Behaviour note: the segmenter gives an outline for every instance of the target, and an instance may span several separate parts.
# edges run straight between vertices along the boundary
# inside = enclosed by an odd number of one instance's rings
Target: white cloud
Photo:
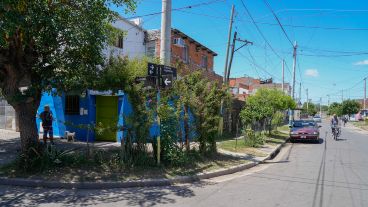
[[[363,61],[359,61],[355,63],[353,64],[355,65],[368,65],[368,60],[361,60]]]
[[[318,77],[319,75],[319,73],[317,69],[308,69],[305,71],[305,75],[307,76],[314,77]]]

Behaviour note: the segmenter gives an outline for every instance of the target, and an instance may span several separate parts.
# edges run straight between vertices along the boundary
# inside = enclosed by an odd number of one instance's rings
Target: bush
[[[261,133],[256,133],[251,129],[247,129],[245,130],[244,141],[246,146],[251,147],[259,147],[263,145],[265,141],[265,136]]]

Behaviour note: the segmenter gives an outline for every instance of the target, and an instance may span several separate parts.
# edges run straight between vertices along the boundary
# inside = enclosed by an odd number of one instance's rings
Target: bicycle
[[[338,140],[339,135],[340,137],[341,132],[339,127],[335,125],[333,125],[332,128],[332,134],[335,141]]]

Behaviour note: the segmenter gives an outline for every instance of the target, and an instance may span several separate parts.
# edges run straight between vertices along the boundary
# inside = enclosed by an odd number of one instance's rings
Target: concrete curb
[[[171,179],[147,179],[134,181],[118,182],[61,182],[41,180],[21,178],[12,178],[0,177],[0,185],[18,186],[27,187],[59,188],[66,189],[103,189],[120,188],[141,187],[164,186],[171,185],[177,183],[189,183],[205,179],[208,179],[225,175],[231,174],[251,168],[275,156],[285,144],[287,140],[285,142],[279,145],[266,157],[258,162],[252,162],[231,167],[210,172],[205,173],[201,173],[191,176],[178,176]]]

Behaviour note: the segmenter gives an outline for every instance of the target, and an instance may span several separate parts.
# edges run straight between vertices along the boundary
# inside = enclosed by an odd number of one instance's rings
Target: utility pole
[[[171,8],[171,0],[162,0],[162,6],[161,27],[161,31],[160,52],[160,59],[162,64],[165,65],[169,66],[171,62]],[[161,156],[160,158],[161,151],[160,132],[159,130],[159,132],[159,133],[157,137],[157,164],[160,165]],[[157,96],[157,111],[158,113],[158,108],[160,104],[160,78],[156,78]],[[160,119],[160,118],[157,114],[157,123],[160,131]]]
[[[364,108],[363,108],[365,111],[366,107],[366,79],[368,78],[364,78],[364,101],[363,99],[364,105],[363,103]]]
[[[243,40],[239,38],[237,38],[237,32],[235,32],[234,35],[233,39],[232,50],[231,52],[229,65],[227,69],[226,80],[228,84],[229,82],[230,74],[233,60],[234,54],[237,51],[245,46],[249,44],[252,44],[253,46],[253,42],[251,42],[247,40]],[[240,48],[235,49],[236,41],[242,42],[244,44],[239,47]]]
[[[229,28],[228,39],[227,46],[226,57],[224,71],[223,84],[227,85],[227,81],[226,79],[228,72],[227,73],[228,67],[228,62],[230,46],[232,30],[233,19],[234,13],[234,5],[232,5],[230,21]]]
[[[309,100],[308,87],[306,90],[307,104],[307,114],[309,111]]]
[[[297,104],[301,103],[301,102],[302,96],[301,98],[302,94],[302,85],[300,81],[299,88],[299,103]]]
[[[285,61],[283,58],[282,63],[282,91],[284,94],[284,87],[285,81],[284,78],[285,80],[284,75],[284,67]]]
[[[327,95],[328,99],[328,108],[330,105],[330,95]]]
[[[166,65],[170,65],[171,59],[171,8],[172,10],[171,4],[171,0],[162,0],[162,8],[161,29],[161,34],[160,55],[160,59],[162,64]]]
[[[235,31],[234,33],[232,46],[232,50],[231,52],[229,65],[227,69],[227,73],[225,75],[226,79],[226,83],[229,83],[230,72],[232,64],[234,54],[235,50],[235,45],[237,36],[237,32]]]
[[[322,97],[320,97],[320,117],[322,117]]]
[[[293,49],[293,68],[292,85],[292,98],[295,102],[295,79],[296,67],[296,63],[297,47],[297,42],[295,41]],[[290,126],[291,124],[294,119],[294,112],[293,110],[289,111],[291,112],[289,116],[289,120]]]

